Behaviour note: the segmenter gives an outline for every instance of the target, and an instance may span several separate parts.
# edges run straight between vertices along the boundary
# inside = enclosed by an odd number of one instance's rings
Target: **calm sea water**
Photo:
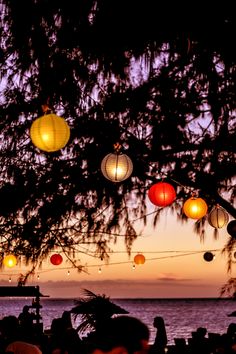
[[[174,338],[187,338],[191,337],[191,332],[195,331],[198,327],[206,327],[209,333],[210,332],[223,334],[231,322],[236,322],[236,317],[226,316],[236,310],[236,301],[228,299],[112,299],[110,300],[128,311],[130,315],[138,318],[148,325],[151,333],[150,343],[152,343],[155,337],[155,329],[153,326],[153,318],[156,316],[162,316],[165,321],[168,339],[168,344],[174,344]],[[74,299],[41,299],[42,308],[40,311],[45,329],[49,329],[53,318],[60,317],[64,310],[70,310],[74,305]],[[13,315],[18,316],[24,305],[31,305],[31,299],[20,299],[6,298],[0,300],[0,318],[7,315]],[[74,325],[78,325],[78,320]]]

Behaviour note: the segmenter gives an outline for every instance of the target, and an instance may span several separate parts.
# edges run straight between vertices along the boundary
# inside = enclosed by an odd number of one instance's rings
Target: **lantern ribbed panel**
[[[225,209],[219,206],[214,206],[216,207],[213,207],[208,216],[208,221],[211,226],[215,228],[221,228],[225,226],[228,222],[229,220],[229,216]]]
[[[208,208],[208,207],[205,201],[201,198],[192,197],[185,201],[185,202],[183,206],[183,211],[187,217],[194,219],[199,219],[205,216],[207,212]]]
[[[101,169],[104,176],[105,177],[110,180],[114,182],[120,182],[128,178],[131,174],[133,170],[133,164],[130,158],[125,154],[116,154],[110,153],[103,158],[101,165]]]
[[[33,144],[41,150],[48,152],[52,152],[57,151],[63,148],[67,143],[70,137],[70,129],[65,119],[54,114],[48,114],[43,116],[36,119],[32,124],[30,130],[30,136]]]

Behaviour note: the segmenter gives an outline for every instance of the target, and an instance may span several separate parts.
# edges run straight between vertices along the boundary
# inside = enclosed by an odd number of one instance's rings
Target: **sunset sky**
[[[52,266],[49,259],[28,283],[28,285],[38,284],[43,293],[52,297],[81,297],[81,290],[85,288],[99,294],[105,294],[113,298],[160,298],[203,297],[218,297],[221,286],[228,280],[226,256],[221,254],[221,250],[230,236],[227,232],[225,227],[219,230],[219,240],[214,240],[212,227],[207,224],[205,242],[200,242],[199,236],[195,234],[193,230],[194,220],[189,219],[188,223],[182,224],[176,221],[176,216],[170,213],[167,207],[155,228],[151,227],[152,216],[148,217],[148,224],[143,230],[143,235],[134,242],[131,257],[127,255],[122,237],[118,240],[117,245],[113,247],[114,254],[111,255],[109,265],[98,259],[81,254],[79,256],[82,264],[87,264],[87,272],[78,273],[75,269],[71,269],[68,276],[69,265],[64,258],[61,266]],[[17,276],[22,269],[17,267],[13,269],[5,269],[0,280],[8,285],[8,280],[11,276],[11,284],[16,286]],[[133,270],[133,258],[139,252],[145,256],[146,260],[145,265],[137,265]],[[203,253],[210,250],[215,256],[214,260],[208,263],[204,260]],[[150,212],[156,208],[150,207]]]

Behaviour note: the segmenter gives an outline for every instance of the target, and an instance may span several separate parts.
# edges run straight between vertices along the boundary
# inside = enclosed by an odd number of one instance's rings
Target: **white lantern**
[[[114,182],[120,182],[125,180],[131,176],[133,169],[133,164],[130,158],[125,154],[120,153],[118,152],[114,152],[116,153],[111,153],[105,156],[102,161],[101,165],[101,169],[104,176],[105,177],[110,180]]]
[[[220,228],[224,227],[227,224],[229,220],[229,216],[225,209],[218,205],[215,205],[209,213],[208,217],[208,221],[211,226],[215,228]]]

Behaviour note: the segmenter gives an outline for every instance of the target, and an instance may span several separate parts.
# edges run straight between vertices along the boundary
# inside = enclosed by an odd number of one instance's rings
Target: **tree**
[[[232,48],[236,35],[235,17],[232,4],[206,9],[200,1],[193,9],[186,9],[183,2],[161,4],[151,0],[143,2],[98,0],[94,1],[68,1],[26,0],[23,4],[16,0],[1,0],[1,99],[0,103],[1,159],[0,199],[5,201],[0,207],[0,233],[2,253],[11,252],[24,258],[24,262],[32,264],[32,270],[43,261],[53,249],[60,247],[79,272],[85,268],[73,260],[73,252],[92,252],[96,256],[108,260],[108,253],[122,229],[128,254],[137,235],[132,220],[136,217],[146,222],[147,189],[161,177],[172,182],[177,190],[177,200],[171,207],[180,221],[187,221],[182,212],[183,201],[194,192],[204,197],[210,208],[217,203],[226,209],[232,218],[236,218],[235,197],[235,157],[236,55]],[[42,114],[42,105],[48,105],[54,112],[65,117],[71,128],[70,141],[64,149],[53,153],[44,153],[33,146],[29,136],[29,129],[33,121]],[[104,178],[99,167],[104,156],[111,152],[117,141],[134,163],[133,176],[123,183],[112,183]],[[204,238],[205,217],[196,222],[196,231]],[[162,211],[158,209],[153,220],[155,225]],[[230,248],[235,242],[230,236],[229,242]],[[228,261],[231,270],[230,251]],[[87,251],[80,247],[86,245]]]

